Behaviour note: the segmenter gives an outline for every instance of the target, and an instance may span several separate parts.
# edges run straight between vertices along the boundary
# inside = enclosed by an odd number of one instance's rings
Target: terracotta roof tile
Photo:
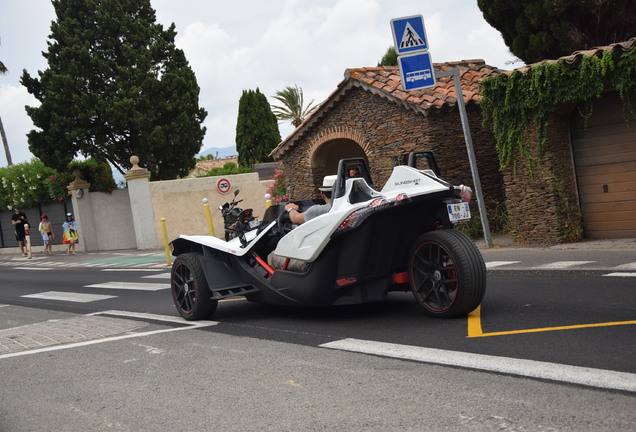
[[[583,56],[595,56],[602,55],[602,53],[608,51],[613,53],[630,51],[636,48],[636,37],[623,42],[619,42],[604,46],[596,47],[586,50],[577,51],[570,55],[561,57],[557,59],[550,59],[524,66],[511,71],[504,72],[509,75],[516,71],[519,72],[524,73],[532,68],[542,64],[555,64],[562,61],[577,68]]]
[[[406,92],[401,85],[401,78],[398,66],[386,66],[384,67],[372,67],[352,68],[345,70],[345,78],[325,101],[304,120],[302,124],[275,148],[271,153],[276,159],[284,153],[303,137],[312,124],[328,113],[351,88],[358,87],[380,96],[396,102],[403,103],[415,110],[424,113],[430,110],[439,110],[453,107],[457,101],[453,80],[451,76],[445,76],[437,79],[434,87]],[[437,63],[433,64],[435,72],[446,71],[456,67],[459,71],[461,84],[465,104],[480,103],[479,89],[481,80],[505,72],[485,64],[484,60],[478,59],[472,59],[445,63]]]

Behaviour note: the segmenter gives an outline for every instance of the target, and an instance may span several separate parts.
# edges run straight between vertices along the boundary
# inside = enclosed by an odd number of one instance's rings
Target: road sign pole
[[[436,79],[443,76],[452,76],[456,94],[457,104],[460,114],[461,121],[466,144],[473,182],[479,210],[481,218],[482,227],[484,232],[484,239],[487,247],[493,247],[486,209],[483,196],[476,160],[466,109],[461,86],[459,71],[456,67],[447,71],[434,73]]]

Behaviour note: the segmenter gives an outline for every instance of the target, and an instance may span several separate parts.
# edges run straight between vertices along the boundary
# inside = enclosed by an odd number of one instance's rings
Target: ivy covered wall
[[[634,123],[636,111],[630,100],[636,96],[636,38],[629,41],[575,54],[555,61],[547,61],[484,80],[481,88],[484,125],[491,127],[496,139],[500,166],[503,172],[511,230],[515,242],[523,244],[548,244],[579,241],[583,235],[581,211],[577,191],[570,136],[570,126],[573,120],[581,117],[588,118],[592,113],[592,102],[610,91],[617,91],[622,102],[625,121]]]

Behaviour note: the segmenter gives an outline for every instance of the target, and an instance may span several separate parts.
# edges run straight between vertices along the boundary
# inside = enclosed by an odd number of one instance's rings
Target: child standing
[[[66,217],[66,221],[62,224],[63,232],[63,243],[68,245],[67,250],[67,254],[76,254],[75,245],[78,239],[77,228],[77,224],[74,220],[72,213],[67,213]]]
[[[48,216],[44,213],[41,217],[41,221],[39,225],[39,231],[41,234],[44,246],[44,253],[48,254],[52,254],[52,247],[51,242],[54,235],[51,222],[48,220]]]

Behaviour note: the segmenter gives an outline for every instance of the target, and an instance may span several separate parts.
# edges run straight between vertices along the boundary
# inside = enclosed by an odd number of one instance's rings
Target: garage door
[[[632,121],[630,130],[624,119],[621,101],[617,94],[608,94],[595,103],[592,116],[585,126],[580,125],[572,129],[572,141],[579,193],[583,213],[585,236],[592,239],[609,238],[625,238],[636,237],[636,121]]]

